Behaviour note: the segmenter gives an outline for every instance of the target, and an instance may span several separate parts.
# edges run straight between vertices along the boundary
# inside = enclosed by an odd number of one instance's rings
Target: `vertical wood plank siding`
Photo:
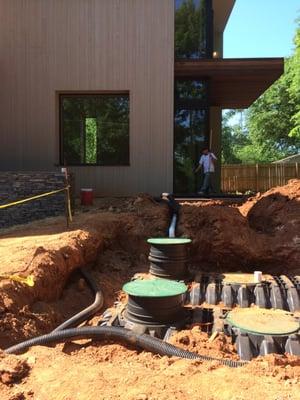
[[[98,194],[110,194],[123,195],[146,191],[153,194],[172,190],[173,172],[173,92],[174,70],[174,0],[0,0],[0,132],[1,136],[0,170],[55,170],[59,155],[58,92],[103,91],[130,91],[130,167],[71,167],[76,176],[77,188],[89,186],[95,188]]]

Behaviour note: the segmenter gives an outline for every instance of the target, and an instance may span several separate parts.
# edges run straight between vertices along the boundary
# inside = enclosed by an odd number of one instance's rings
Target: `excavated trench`
[[[77,268],[93,266],[93,277],[103,290],[105,301],[104,308],[113,304],[123,283],[135,273],[142,270],[147,261],[146,255],[147,251],[146,237],[153,235],[164,236],[168,221],[168,207],[158,204],[148,196],[141,196],[136,199],[120,203],[125,208],[110,210],[94,209],[75,215],[75,220],[70,230],[66,229],[64,219],[49,219],[45,225],[35,223],[25,227],[18,227],[5,232],[1,239],[0,256],[3,274],[33,275],[35,284],[33,288],[7,280],[0,281],[0,311],[1,315],[0,336],[0,346],[3,348],[27,338],[49,332],[66,319],[92,302],[93,295],[83,279],[78,276]]]
[[[120,291],[124,283],[128,281],[137,273],[148,273],[149,269],[147,237],[166,237],[170,218],[168,207],[163,203],[158,203],[149,196],[141,196],[136,199],[126,201],[119,207],[108,212],[93,210],[79,216],[69,233],[54,223],[41,228],[38,224],[24,234],[26,241],[22,235],[22,228],[14,230],[5,235],[4,240],[12,244],[12,253],[14,238],[21,238],[22,247],[27,248],[30,237],[39,237],[40,246],[35,242],[31,249],[32,256],[25,266],[25,275],[31,273],[35,278],[35,286],[31,288],[5,281],[1,283],[0,306],[2,321],[0,331],[0,346],[4,348],[28,338],[49,332],[62,322],[93,302],[93,295],[82,277],[77,274],[78,267],[89,266],[94,280],[104,290],[104,309],[112,307],[116,300],[124,300],[124,294]],[[292,181],[287,186],[273,190],[250,200],[240,207],[226,204],[220,201],[201,203],[183,203],[176,235],[193,239],[190,248],[190,269],[198,276],[199,294],[194,289],[193,296],[199,301],[214,305],[219,301],[224,301],[215,281],[206,274],[238,271],[249,272],[260,270],[275,277],[283,275],[292,277],[289,281],[298,291],[300,270],[299,262],[300,256],[300,202],[300,181]],[[49,239],[48,243],[43,241],[43,235]],[[14,262],[15,257],[11,256],[10,263]]]
[[[51,331],[64,321],[93,302],[94,296],[79,271],[80,266],[86,268],[104,292],[104,307],[85,326],[98,325],[102,311],[115,305],[115,300],[122,304],[127,300],[121,286],[136,274],[147,277],[149,268],[147,239],[151,237],[166,237],[170,218],[167,206],[156,202],[150,197],[141,195],[134,199],[101,201],[91,209],[78,212],[70,229],[66,229],[64,218],[53,219],[16,228],[3,233],[0,243],[1,273],[6,274],[33,275],[35,280],[34,288],[6,280],[0,281],[0,344],[2,349],[25,340]],[[261,400],[280,398],[285,400],[298,399],[300,379],[300,358],[292,355],[272,355],[255,358],[245,367],[232,370],[214,362],[210,363],[157,356],[130,345],[124,345],[106,340],[100,344],[85,340],[61,344],[51,348],[35,347],[23,355],[6,355],[0,352],[0,397],[7,400],[23,399],[60,400],[69,398],[84,400],[92,398],[136,400],[166,400],[171,397],[179,400],[206,398],[214,400],[245,399],[251,397]],[[227,272],[251,273],[260,269],[264,274],[300,276],[300,213],[299,209],[300,181],[294,181],[283,187],[274,189],[263,195],[259,195],[242,205],[216,201],[182,204],[176,236],[191,237],[189,268],[193,276],[199,277],[189,289],[194,288],[190,301],[200,303],[198,287],[202,285],[201,303],[215,297],[221,300],[221,293],[208,288],[206,277],[217,277]],[[171,343],[183,350],[230,361],[238,361],[237,348],[231,337],[221,333],[213,340],[209,339],[213,320],[211,310],[214,306],[209,304],[201,310],[205,323],[186,325],[171,338]],[[238,300],[238,289],[230,300]]]

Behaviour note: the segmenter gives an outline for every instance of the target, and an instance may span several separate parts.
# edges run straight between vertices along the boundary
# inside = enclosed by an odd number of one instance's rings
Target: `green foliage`
[[[174,146],[174,176],[175,180],[174,185],[176,193],[191,193],[195,191],[197,186],[199,186],[199,174],[195,176],[194,169],[198,163],[200,155],[206,139],[205,122],[206,114],[205,110],[184,108],[177,106],[175,113]]]
[[[224,163],[248,163],[271,162],[299,152],[300,146],[300,27],[298,27],[295,38],[295,50],[293,55],[289,58],[285,60],[285,73],[258,99],[253,104],[245,113],[246,122],[244,129],[240,124],[230,125],[229,120],[231,116],[226,114],[223,123],[223,150],[222,157]]]
[[[229,164],[241,163],[242,161],[239,154],[240,151],[250,144],[249,138],[247,136],[247,132],[244,130],[242,120],[243,117],[242,110],[229,110],[223,115],[222,124],[222,163]],[[240,122],[233,124],[229,122],[234,118],[235,120],[238,116],[240,113]]]
[[[86,127],[85,125],[86,143],[85,149],[86,153],[86,163],[89,164],[96,164],[97,162],[97,120],[94,118],[86,118],[85,121]]]
[[[75,95],[63,97],[61,112],[61,129],[63,141],[63,158],[62,162],[66,165],[88,164],[109,165],[128,165],[129,161],[129,97],[126,95],[101,95],[85,96]]]
[[[198,58],[201,54],[205,55],[206,51],[206,30],[205,25],[206,17],[205,1],[200,2],[200,6],[197,7],[193,0],[184,0],[180,6],[176,9],[175,20],[175,53],[177,58]]]
[[[289,133],[290,137],[300,138],[300,26],[297,30],[294,41],[295,45],[295,52],[293,56],[289,61],[288,66],[288,74],[290,79],[289,84],[289,89],[290,100],[293,106],[295,111],[291,117],[292,128]],[[300,24],[300,19],[298,19],[298,24]]]

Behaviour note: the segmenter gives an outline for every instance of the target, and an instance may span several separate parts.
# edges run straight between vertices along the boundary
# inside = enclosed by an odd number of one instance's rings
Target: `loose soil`
[[[92,302],[94,297],[78,272],[78,267],[86,267],[103,290],[105,299],[104,309],[113,305],[115,300],[124,300],[124,294],[119,290],[135,273],[147,273],[149,267],[147,257],[149,249],[146,243],[146,238],[165,236],[169,221],[169,211],[165,204],[155,202],[150,196],[141,195],[136,198],[116,199],[98,199],[95,205],[88,209],[77,209],[72,225],[67,229],[64,218],[55,218],[37,222],[3,231],[0,242],[0,274],[33,274],[36,283],[32,288],[7,280],[0,281],[0,345],[2,349],[30,337],[49,332],[60,323]],[[258,400],[300,400],[300,357],[273,355],[258,358],[245,367],[234,369],[212,363],[161,357],[117,343],[77,341],[52,347],[36,347],[19,356],[0,354],[0,398],[4,400],[76,400],[101,399],[156,400],[171,399],[224,400],[247,400],[252,397]],[[258,269],[266,273],[300,275],[300,181],[298,180],[251,199],[241,206],[215,201],[182,204],[178,234],[194,239],[191,248],[191,268],[198,270],[225,272],[236,271],[251,272]],[[230,359],[239,359],[231,339],[221,334],[211,343],[207,334],[196,327],[177,334],[171,341],[179,347],[203,354]],[[87,324],[96,325],[100,316],[96,316]]]

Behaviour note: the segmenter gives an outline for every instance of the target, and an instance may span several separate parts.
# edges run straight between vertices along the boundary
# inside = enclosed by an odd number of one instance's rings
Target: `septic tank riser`
[[[178,280],[187,278],[187,261],[188,263],[187,246],[191,243],[191,239],[179,238],[152,238],[147,241],[151,245],[149,257],[150,265],[150,273],[154,276],[161,277],[159,278]]]
[[[138,280],[132,281],[124,285],[123,290],[128,294],[128,300],[125,314],[125,318],[129,321],[136,324],[157,326],[176,323],[178,321],[184,319],[184,304],[187,288],[185,284],[171,280],[159,279],[154,279],[150,280]]]

